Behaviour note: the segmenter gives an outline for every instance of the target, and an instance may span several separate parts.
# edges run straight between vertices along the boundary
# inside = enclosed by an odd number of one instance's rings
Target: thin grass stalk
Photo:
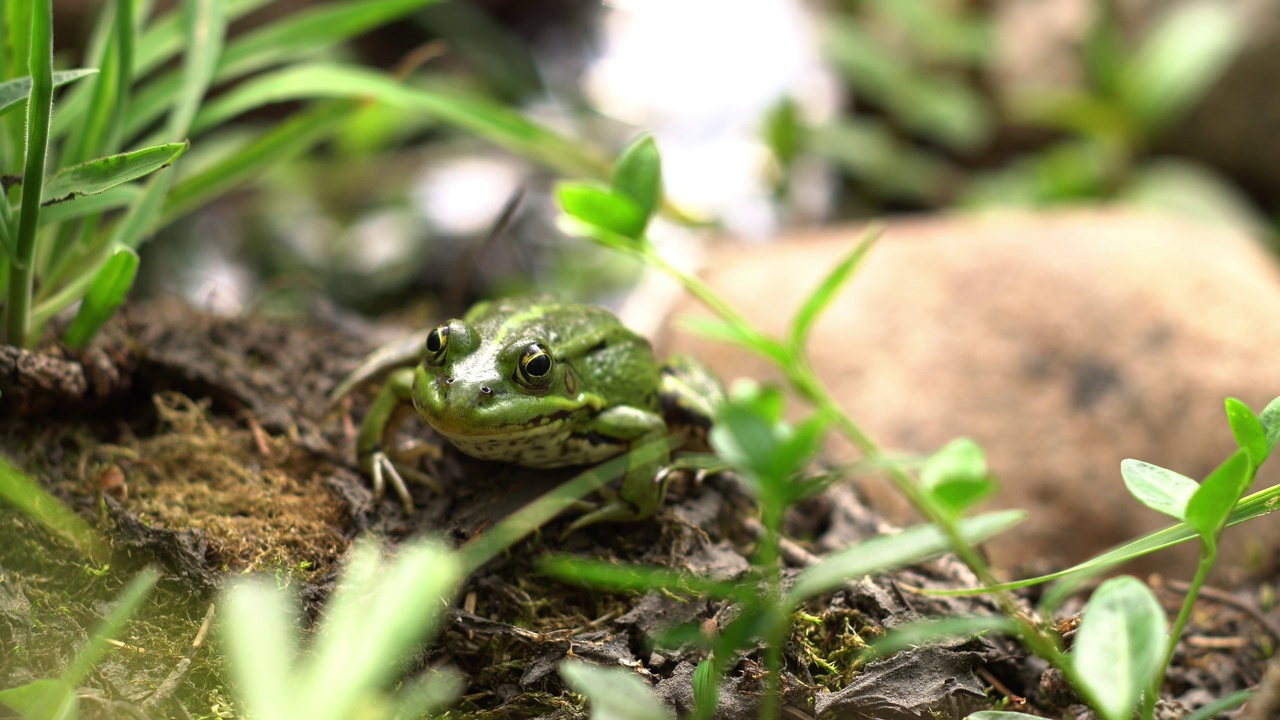
[[[29,67],[33,88],[28,99],[27,146],[21,206],[15,256],[11,259],[7,315],[7,339],[11,345],[27,345],[34,276],[35,248],[50,126],[53,87],[52,72],[52,0],[32,3]]]

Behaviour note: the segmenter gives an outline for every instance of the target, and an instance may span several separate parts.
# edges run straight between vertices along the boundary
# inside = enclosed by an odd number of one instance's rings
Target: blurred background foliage
[[[898,0],[637,2],[450,0],[426,7],[311,59],[349,62],[460,89],[505,105],[607,157],[641,131],[653,132],[664,152],[669,199],[693,219],[718,224],[735,237],[768,238],[787,228],[901,213],[1119,202],[1159,207],[1245,228],[1269,242],[1275,233],[1279,182],[1215,154],[1186,129],[1196,116],[1219,120],[1261,98],[1214,97],[1248,56],[1277,47],[1277,1],[1144,3],[1140,0]],[[341,121],[333,136],[308,153],[268,167],[237,191],[177,220],[143,249],[140,284],[147,294],[179,294],[212,309],[312,310],[320,297],[373,314],[410,305],[418,298],[437,298],[451,313],[478,296],[539,288],[605,300],[635,276],[637,268],[558,234],[549,190],[556,172],[534,157],[505,151],[431,117],[370,100]],[[178,172],[188,175],[251,132],[295,116],[296,100],[248,111],[208,138],[198,139]],[[96,4],[55,2],[57,67],[79,67]],[[233,22],[229,40],[313,4],[279,0]],[[1262,134],[1234,140],[1280,155],[1280,143]],[[688,230],[670,222],[655,229],[657,242],[679,240]],[[1272,88],[1280,76],[1273,66],[1258,73]],[[1257,112],[1278,113],[1270,99]]]

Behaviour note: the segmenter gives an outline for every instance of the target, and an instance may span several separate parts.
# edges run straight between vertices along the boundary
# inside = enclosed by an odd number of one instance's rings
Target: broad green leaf
[[[612,182],[613,193],[630,198],[640,210],[646,224],[661,203],[662,191],[661,158],[656,143],[651,135],[645,135],[630,145],[621,155],[617,163]]]
[[[1267,405],[1259,416],[1259,419],[1266,429],[1267,451],[1268,455],[1275,447],[1280,437],[1280,398],[1276,398]]]
[[[91,630],[88,644],[78,652],[70,664],[61,674],[60,679],[72,687],[78,687],[98,663],[109,648],[111,642],[118,639],[152,590],[160,576],[156,570],[147,568],[134,577],[120,594],[108,614]]]
[[[600,227],[627,238],[634,239],[642,238],[647,219],[639,205],[630,198],[603,187],[586,183],[559,183],[556,192],[557,198],[563,211],[580,222]]]
[[[883,535],[869,539],[824,558],[821,562],[802,571],[786,597],[791,605],[796,605],[811,597],[831,591],[845,583],[870,573],[885,572],[916,564],[947,551],[949,546],[945,535],[934,525],[917,525],[894,535]],[[1006,530],[1024,519],[1025,513],[1016,509],[985,514],[961,520],[958,525],[960,535],[972,544],[980,543]]]
[[[787,96],[774,105],[769,111],[765,119],[764,134],[766,143],[783,169],[789,168],[801,150],[804,131],[798,105],[793,97]]]
[[[300,691],[290,665],[297,655],[296,637],[292,629],[297,622],[296,613],[292,613],[284,590],[259,579],[238,579],[223,593],[218,612],[224,643],[223,649],[243,710],[255,717],[272,718],[296,718],[290,709],[291,687]]]
[[[135,251],[127,247],[119,247],[99,269],[88,289],[74,318],[62,338],[64,343],[75,349],[82,349],[91,341],[101,327],[114,313],[124,301],[134,281],[139,260]]]
[[[671,720],[673,716],[663,703],[654,695],[652,689],[631,670],[621,667],[605,667],[574,660],[566,660],[560,667],[560,673],[570,688],[588,698],[590,720]]]
[[[379,101],[405,110],[428,115],[569,175],[583,175],[602,179],[607,177],[610,163],[593,148],[560,135],[499,104],[451,89],[442,84],[408,83],[382,72],[355,66],[317,62],[265,73],[243,83],[202,107],[192,127],[193,136],[251,109],[272,103],[323,98],[348,98]]]
[[[0,117],[27,99],[31,90],[31,77],[20,77],[0,84]],[[54,72],[52,76],[54,88],[65,85],[81,78],[99,72],[95,69],[86,68],[64,71]]]
[[[995,484],[989,476],[985,454],[980,445],[968,438],[957,438],[926,460],[920,472],[920,486],[951,512],[957,513],[995,492]]]
[[[1122,100],[1148,131],[1153,132],[1168,126],[1198,101],[1219,77],[1244,45],[1244,30],[1236,20],[1232,9],[1219,4],[1199,3],[1172,7],[1145,40],[1134,58],[1125,68],[1121,78]]]
[[[1086,607],[1069,656],[1072,668],[1092,706],[1106,720],[1130,720],[1143,692],[1151,683],[1161,663],[1167,637],[1167,621],[1162,607],[1152,591],[1144,584],[1129,575],[1106,580],[1095,591]]]
[[[25,720],[76,720],[78,713],[78,700],[75,687],[59,679],[45,679],[0,691],[0,704],[8,707],[16,712]]]
[[[813,128],[807,135],[807,148],[831,161],[870,188],[878,197],[939,203],[959,173],[956,168],[939,154],[905,141],[883,122],[859,117],[846,117],[831,123]]]
[[[391,717],[396,718],[436,717],[454,703],[461,694],[466,685],[461,672],[451,667],[446,666],[442,668],[437,667],[415,680],[407,682],[395,697],[395,711]]]
[[[797,313],[792,323],[790,334],[790,342],[793,352],[798,355],[802,352],[810,331],[816,319],[829,304],[858,267],[879,236],[879,229],[875,228],[865,232],[859,241],[841,261],[835,266],[810,294]]]
[[[993,592],[1015,590],[1060,579],[1082,573],[1097,573],[1130,560],[1200,537],[1199,533],[1185,522],[1143,536],[1069,568],[1046,575],[980,588],[953,590],[923,590],[924,594],[944,596],[961,596],[985,594]],[[1273,486],[1255,493],[1241,500],[1232,510],[1226,522],[1229,527],[1270,514],[1280,507],[1280,486]]]
[[[186,152],[189,146],[188,142],[180,142],[146,148],[93,160],[62,170],[48,182],[44,191],[44,203],[57,203],[71,200],[78,196],[98,194],[118,185],[138,179],[165,167]]]
[[[1241,450],[1235,453],[1208,476],[1188,502],[1186,510],[1186,520],[1206,541],[1215,542],[1233,507],[1252,483],[1256,469],[1245,452]]]
[[[1227,417],[1238,447],[1246,453],[1256,469],[1265,461],[1270,450],[1267,435],[1267,430],[1247,405],[1235,398],[1228,397],[1225,402]]]
[[[1143,504],[1150,508],[1180,520],[1185,520],[1187,504],[1192,496],[1199,488],[1199,484],[1192,479],[1170,470],[1148,463],[1133,459],[1124,459],[1121,464],[1121,473],[1129,492]]]

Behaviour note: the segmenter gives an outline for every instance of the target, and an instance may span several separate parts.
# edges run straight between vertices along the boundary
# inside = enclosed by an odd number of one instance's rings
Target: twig
[[[1270,619],[1255,606],[1227,592],[1207,586],[1202,586],[1199,592],[1200,596],[1237,609],[1247,614],[1265,630],[1277,644],[1280,644],[1280,626]],[[1165,582],[1169,588],[1177,592],[1185,594],[1190,588],[1190,584],[1183,581],[1169,580]]]
[[[177,663],[174,669],[141,704],[142,709],[149,712],[164,700],[171,698],[190,668],[194,656],[203,645],[207,636],[215,611],[215,606],[210,604],[202,623],[185,657]]]

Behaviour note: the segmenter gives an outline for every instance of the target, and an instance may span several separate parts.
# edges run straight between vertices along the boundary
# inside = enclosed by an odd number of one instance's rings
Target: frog
[[[394,366],[370,407],[356,438],[357,466],[372,482],[375,500],[380,500],[389,481],[409,514],[415,507],[403,476],[407,474],[426,483],[432,480],[392,461],[386,447],[409,407],[442,438],[464,454],[480,459],[540,469],[592,465],[674,434],[682,436],[686,447],[703,450],[714,412],[724,397],[723,385],[708,367],[692,356],[677,355],[659,364],[648,340],[628,328],[607,308],[540,295],[485,301],[431,329],[379,349],[333,392],[339,398],[365,377]],[[569,531],[602,522],[637,521],[654,516],[666,495],[670,453],[643,453],[653,459],[631,462],[616,493],[574,520]]]

